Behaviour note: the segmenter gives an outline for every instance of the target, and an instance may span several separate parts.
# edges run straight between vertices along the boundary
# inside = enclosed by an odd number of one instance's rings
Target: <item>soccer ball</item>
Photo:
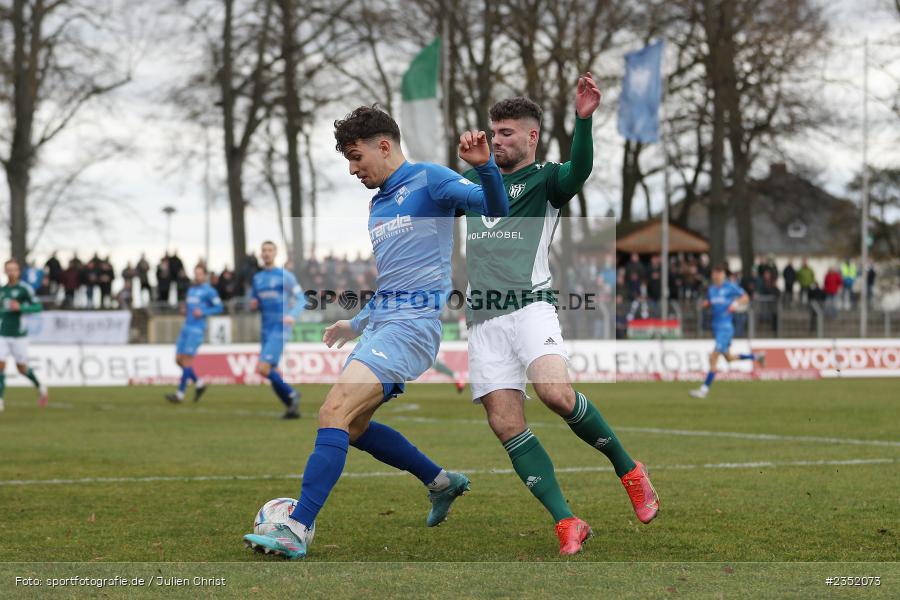
[[[275,525],[286,523],[288,520],[298,501],[292,498],[276,498],[265,503],[256,514],[254,521],[254,533],[258,535],[265,535],[271,532],[275,529]],[[315,531],[315,523],[310,529],[307,542],[311,542]]]

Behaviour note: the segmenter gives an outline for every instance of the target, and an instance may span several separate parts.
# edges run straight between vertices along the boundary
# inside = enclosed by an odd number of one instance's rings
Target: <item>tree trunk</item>
[[[231,215],[231,226],[233,253],[234,269],[236,279],[242,283],[248,283],[243,281],[243,267],[246,255],[247,246],[245,224],[245,202],[242,187],[242,177],[243,157],[239,155],[236,148],[226,146],[226,163],[229,204]]]
[[[243,276],[243,266],[246,250],[246,237],[244,213],[245,203],[242,187],[242,167],[245,159],[235,141],[235,99],[232,87],[233,65],[233,50],[232,46],[233,26],[233,0],[224,0],[225,12],[223,31],[223,42],[222,63],[219,76],[221,89],[224,132],[224,148],[232,234],[233,265],[235,276],[240,285],[244,285]]]
[[[725,238],[728,213],[724,185],[725,102],[722,83],[722,58],[721,38],[722,24],[717,2],[713,0],[705,0],[704,25],[709,51],[706,61],[707,79],[713,94],[713,132],[712,136],[710,185],[708,215],[710,258],[712,264],[720,264],[726,259]]]
[[[294,22],[294,0],[279,0],[282,16],[282,33],[281,46],[284,63],[283,85],[284,89],[285,131],[288,152],[287,167],[289,176],[291,229],[292,234],[291,257],[295,271],[300,268],[304,256],[302,220],[302,197],[299,147],[300,121],[301,116],[296,81],[297,56],[296,37],[296,28]]]
[[[723,79],[722,85],[728,113],[728,136],[733,165],[732,188],[729,200],[733,209],[738,235],[738,244],[742,267],[742,271],[745,276],[752,273],[754,259],[752,200],[748,193],[749,160],[744,147],[744,128],[735,63],[736,55],[734,36],[734,8],[730,2],[725,2],[722,7],[722,20],[723,24],[721,49],[722,53],[721,60]]]
[[[14,0],[11,15],[14,36],[13,73],[13,83],[14,125],[9,158],[5,163],[10,199],[10,243],[12,256],[22,261],[26,260],[29,251],[27,241],[27,203],[30,181],[30,172],[34,162],[33,127],[40,82],[39,73],[39,56],[42,43],[43,1],[33,5],[30,17],[26,15],[26,0]]]

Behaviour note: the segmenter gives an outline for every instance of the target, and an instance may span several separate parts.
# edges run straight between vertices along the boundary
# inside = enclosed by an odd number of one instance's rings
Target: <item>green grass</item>
[[[284,423],[275,397],[265,387],[220,387],[211,390],[200,405],[171,406],[162,399],[162,387],[55,389],[50,409],[38,410],[31,389],[8,390],[0,430],[0,564],[0,592],[28,593],[10,585],[23,572],[77,575],[145,571],[232,577],[228,590],[203,589],[216,594],[257,591],[264,597],[273,582],[285,577],[304,592],[345,589],[352,598],[386,593],[424,597],[435,581],[459,582],[461,597],[522,597],[553,589],[577,597],[584,585],[599,592],[623,578],[619,594],[658,597],[710,592],[738,598],[746,590],[783,592],[808,577],[812,597],[856,593],[824,586],[819,575],[882,575],[882,587],[862,590],[868,599],[900,587],[900,383],[888,380],[717,383],[706,401],[687,398],[688,383],[589,385],[578,387],[597,403],[632,455],[647,464],[661,499],[661,516],[649,526],[640,525],[606,459],[574,436],[563,423],[536,401],[528,402],[529,423],[555,461],[560,482],[575,512],[591,524],[596,534],[581,555],[564,561],[557,556],[552,521],[512,472],[505,453],[484,422],[483,411],[447,386],[421,385],[379,410],[378,419],[399,429],[440,464],[471,473],[472,491],[458,502],[448,523],[433,529],[423,527],[429,503],[419,481],[351,450],[345,473],[319,517],[316,539],[306,565],[282,564],[244,550],[239,538],[250,529],[255,510],[268,499],[299,494],[298,478],[315,437],[315,418]],[[303,408],[310,417],[328,388],[305,386]],[[161,588],[146,593],[198,595],[201,589]],[[51,561],[134,563],[129,565],[43,565]],[[883,563],[867,566],[812,564],[854,562]],[[124,589],[106,588],[96,594],[125,594]],[[460,574],[485,582],[472,588]],[[87,589],[56,591],[82,597]],[[68,482],[10,484],[13,480]],[[221,566],[176,563],[223,562]]]

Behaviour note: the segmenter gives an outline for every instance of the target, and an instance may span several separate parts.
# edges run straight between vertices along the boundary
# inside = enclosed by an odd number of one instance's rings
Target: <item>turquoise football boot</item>
[[[432,527],[437,526],[445,520],[455,499],[463,494],[470,489],[470,481],[465,475],[460,473],[448,472],[447,475],[450,480],[449,486],[443,490],[436,492],[432,491],[428,494],[432,507],[427,517],[427,526]]]
[[[278,524],[274,530],[264,535],[254,534],[248,534],[243,537],[245,546],[261,553],[278,555],[290,560],[296,560],[305,558],[307,551],[307,543],[299,537],[286,525]]]

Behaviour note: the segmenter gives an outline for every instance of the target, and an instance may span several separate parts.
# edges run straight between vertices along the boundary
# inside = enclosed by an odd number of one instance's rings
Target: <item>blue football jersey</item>
[[[192,285],[188,290],[186,296],[186,315],[184,327],[206,330],[206,320],[208,316],[222,313],[224,309],[220,298],[215,288],[208,283],[198,285]],[[198,308],[203,312],[200,317],[194,316],[194,310]]]
[[[733,327],[733,314],[727,310],[735,300],[743,296],[746,292],[738,285],[730,281],[725,281],[721,286],[711,285],[707,292],[711,310],[711,324],[714,329],[722,326]]]
[[[251,297],[258,301],[262,322],[262,329],[267,330],[276,329],[284,326],[283,322],[284,316],[291,315],[296,319],[305,308],[305,300],[302,289],[295,277],[291,272],[278,267],[258,271],[253,278],[251,292]]]
[[[381,186],[371,203],[368,227],[377,269],[376,295],[352,321],[355,331],[361,331],[369,320],[373,323],[393,320],[437,317],[451,290],[451,263],[455,214],[458,209],[477,212],[490,216],[506,216],[508,212],[508,197],[499,171],[492,156],[488,163],[477,168],[483,185],[476,185],[447,167],[429,163],[403,163]]]

